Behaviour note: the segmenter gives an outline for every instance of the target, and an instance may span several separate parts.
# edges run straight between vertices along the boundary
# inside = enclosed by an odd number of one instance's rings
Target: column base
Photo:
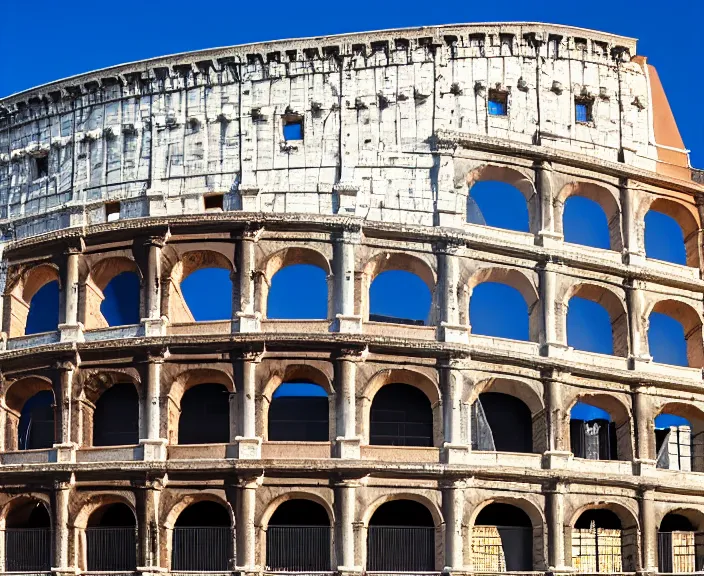
[[[624,251],[622,255],[624,264],[634,266],[641,266],[645,265],[646,258],[644,253]]]
[[[227,458],[256,460],[261,458],[261,449],[262,439],[259,437],[254,437],[250,438],[238,436],[235,439],[235,443],[231,444],[227,447]]]
[[[166,335],[168,323],[167,319],[164,317],[159,318],[144,318],[140,320],[143,328],[145,337],[157,337]]]
[[[52,575],[61,576],[75,576],[79,571],[76,567],[52,567],[50,570]]]
[[[655,474],[657,470],[657,461],[649,459],[635,459],[633,462],[633,471],[634,475],[645,476],[651,476]]]
[[[232,332],[246,333],[255,332],[261,332],[261,312],[247,313],[239,311],[235,313],[236,317],[232,322]]]
[[[337,574],[340,576],[357,576],[362,574],[363,570],[362,566],[337,566]]]
[[[54,444],[53,448],[56,460],[54,460],[58,463],[75,463],[76,459],[76,453],[77,445],[74,443],[68,443],[64,444]]]
[[[343,333],[352,333],[357,334],[363,332],[362,324],[362,320],[361,316],[355,315],[347,315],[337,314],[333,326],[333,331]]]
[[[337,437],[333,449],[333,457],[343,459],[360,459],[361,455],[361,438],[353,438]]]
[[[547,248],[555,248],[559,247],[564,243],[564,239],[562,234],[551,231],[542,230],[537,233],[536,240],[538,245]]]
[[[637,370],[645,368],[648,364],[652,363],[653,358],[649,355],[643,354],[636,356],[629,356],[628,360],[629,368],[632,370]]]
[[[65,342],[69,341],[74,342],[84,342],[84,325],[80,322],[76,324],[61,324],[57,326],[60,332],[60,341]]]
[[[167,440],[162,438],[158,439],[140,439],[139,443],[142,450],[142,457],[143,461],[162,461],[166,460],[167,454]]]
[[[438,329],[439,335],[438,334],[439,339],[445,342],[469,344],[469,326],[465,325],[457,325],[449,324],[442,321]]]
[[[137,567],[135,571],[139,574],[148,574],[167,573],[168,571],[166,568],[153,566],[145,566],[143,567]]]
[[[445,443],[442,448],[441,453],[441,459],[444,464],[467,464],[470,457],[470,447],[467,445]]]
[[[232,568],[233,572],[237,573],[241,576],[257,576],[261,574],[262,570],[260,566],[236,566]]]
[[[436,226],[443,227],[458,228],[462,228],[463,223],[463,214],[459,214],[453,211],[440,209],[436,209]]]
[[[541,345],[540,350],[541,355],[552,358],[564,358],[570,349],[569,347],[563,344],[553,342],[549,342]]]
[[[543,469],[557,469],[566,468],[569,462],[573,457],[572,452],[566,451],[546,451],[542,457],[542,465]]]

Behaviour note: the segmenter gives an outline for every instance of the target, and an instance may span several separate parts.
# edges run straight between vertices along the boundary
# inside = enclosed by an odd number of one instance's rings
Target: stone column
[[[438,264],[438,302],[439,306],[438,323],[439,331],[438,338],[447,342],[469,343],[469,331],[468,326],[461,326],[459,322],[459,311],[458,294],[459,274],[458,255],[461,249],[460,243],[446,242],[435,247]]]
[[[439,368],[442,396],[443,418],[443,458],[446,463],[466,463],[469,453],[469,445],[463,436],[462,429],[462,396],[464,385],[462,370],[467,368],[467,360],[463,358],[449,358],[440,364]]]
[[[143,402],[143,416],[145,420],[144,430],[146,438],[140,440],[144,453],[143,460],[164,460],[166,456],[166,449],[167,439],[162,436],[161,391],[161,378],[163,363],[168,354],[168,350],[157,350],[148,353],[146,364],[146,384]]]
[[[548,565],[550,571],[565,571],[565,547],[564,536],[565,532],[564,521],[564,497],[565,489],[564,485],[558,482],[546,490],[546,506],[548,549]]]
[[[55,403],[54,415],[55,421],[55,441],[54,448],[58,462],[75,462],[75,452],[76,444],[72,441],[71,434],[72,408],[72,379],[76,366],[71,360],[55,363],[52,381]]]
[[[356,489],[359,484],[357,480],[344,480],[335,485],[335,501],[338,508],[338,520],[336,524],[337,534],[336,540],[337,544],[337,569],[339,573],[362,572],[362,567],[356,563],[354,526],[356,517]]]
[[[647,332],[648,319],[644,317],[643,288],[643,281],[630,279],[626,284],[627,307],[630,345],[630,355],[632,366],[636,370],[639,363],[650,362],[653,358],[648,354]]]
[[[63,480],[55,481],[52,497],[52,511],[54,542],[54,553],[52,573],[59,575],[63,573],[75,573],[75,569],[69,557],[70,543],[69,510],[71,493],[74,482],[73,476]]]
[[[338,391],[335,396],[336,404],[336,436],[333,457],[348,459],[360,459],[360,447],[361,439],[357,434],[356,411],[356,383],[357,363],[365,360],[367,349],[342,349],[335,362],[335,380]]]
[[[141,319],[145,329],[145,336],[161,336],[165,334],[165,323],[162,319],[161,310],[161,268],[162,250],[164,243],[163,238],[157,237],[150,237],[145,241],[146,257],[145,286],[143,293],[145,299],[144,308],[145,318]]]
[[[704,232],[703,225],[700,224],[700,227],[697,233],[697,240],[696,238],[697,245],[696,247],[699,264],[700,274],[704,277]],[[695,200],[701,222],[704,223],[704,194],[695,194]],[[687,248],[689,248],[689,243],[687,243]]]
[[[658,529],[655,518],[654,495],[654,490],[650,489],[644,489],[640,495],[640,512],[641,542],[642,552],[641,556],[642,566],[636,566],[636,570],[641,570],[647,573],[658,573],[657,544],[657,533]]]
[[[647,390],[642,387],[635,388],[633,399],[633,406],[636,434],[635,448],[636,458],[641,464],[655,466],[655,453],[653,441],[654,431],[654,425],[649,407],[649,401]]]
[[[558,341],[557,330],[557,324],[560,320],[556,312],[557,306],[556,300],[557,280],[556,272],[553,264],[545,261],[539,269],[541,303],[542,309],[542,317],[540,341],[543,355],[551,356],[557,354],[566,347],[566,341],[562,342]]]
[[[61,341],[83,341],[83,325],[78,322],[79,290],[79,270],[80,248],[70,248],[65,257],[64,263],[62,293],[63,300],[62,305],[63,312],[62,321],[59,326],[61,337]]]
[[[539,208],[540,212],[538,216],[539,224],[538,238],[541,245],[547,247],[553,246],[562,241],[562,235],[555,232],[554,221],[554,195],[552,183],[553,177],[553,169],[552,164],[548,161],[541,160],[535,163],[534,167],[535,171],[535,180],[537,192],[539,199]]]
[[[238,238],[237,249],[237,266],[238,278],[239,310],[235,310],[233,321],[233,332],[259,332],[261,328],[261,313],[255,310],[255,279],[256,265],[255,246],[262,231],[262,228],[246,227]]]
[[[464,550],[463,523],[465,482],[452,480],[442,487],[442,505],[445,524],[445,551],[443,572],[464,571]]]
[[[261,437],[256,437],[256,367],[261,360],[263,351],[250,350],[243,352],[234,359],[236,376],[237,394],[239,401],[239,435],[235,438],[237,445],[237,457],[241,459],[258,459],[261,455]]]
[[[637,230],[635,203],[634,192],[630,186],[630,182],[628,178],[622,178],[620,181],[620,193],[623,239],[623,259],[625,264],[638,265],[643,265],[645,258],[644,248],[639,245],[639,240]]]
[[[255,521],[256,491],[262,482],[262,477],[254,478],[241,478],[237,485],[235,506],[236,528],[236,546],[237,550],[236,557],[236,570],[244,574],[257,573],[258,569],[256,562],[256,530]]]
[[[163,483],[161,479],[150,479],[144,485],[137,488],[137,506],[139,551],[138,560],[138,572],[158,572],[161,561],[161,539],[159,517],[159,504]]]
[[[335,323],[337,331],[345,333],[358,333],[362,332],[361,316],[355,314],[355,246],[361,242],[361,230],[358,225],[344,230],[334,238],[333,251],[333,261],[334,287],[333,285]]]

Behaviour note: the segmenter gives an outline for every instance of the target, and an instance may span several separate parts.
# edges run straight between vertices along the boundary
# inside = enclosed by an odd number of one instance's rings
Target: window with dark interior
[[[44,155],[35,158],[35,179],[43,178],[48,176],[49,166],[49,160],[48,155]]]
[[[26,401],[21,411],[18,433],[18,448],[22,450],[51,448],[54,443],[54,394],[48,390],[39,392]]]
[[[178,429],[178,444],[195,444],[228,443],[230,438],[229,429],[229,393],[225,386],[218,384],[199,384],[186,391],[181,400],[181,411]]]
[[[304,381],[294,381],[281,384],[274,392],[269,410],[268,423],[268,441],[296,441],[323,442],[329,440],[329,419],[328,396],[323,387]]]
[[[206,211],[222,211],[224,204],[224,194],[212,194],[204,196],[204,207]]]
[[[44,504],[35,500],[26,500],[20,504],[12,507],[6,518],[4,533],[4,540],[5,572],[49,572],[51,567],[51,531],[50,516]]]
[[[86,555],[88,571],[102,572],[121,571],[132,572],[136,570],[137,561],[136,522],[133,511],[126,505],[121,503],[117,503],[100,507],[90,517],[85,531],[86,541]]]
[[[172,560],[171,569],[188,572],[228,572],[230,556],[234,556],[234,551],[230,516],[226,508],[218,503],[210,501],[204,501],[190,505],[179,515],[173,530]]]
[[[101,394],[96,404],[93,420],[93,446],[113,446],[138,444],[139,440],[139,397],[135,386],[130,383],[120,383],[113,386]]]
[[[106,222],[111,222],[119,220],[120,216],[120,202],[109,202],[105,204],[106,218]]]
[[[504,91],[494,90],[489,90],[488,109],[490,115],[497,116],[507,116],[508,100],[508,93]]]
[[[472,450],[528,453],[532,452],[532,417],[529,409],[521,400],[507,394],[493,392],[481,393],[471,408],[471,436]]]
[[[527,514],[517,506],[501,503],[492,503],[481,510],[476,519],[472,532],[472,557],[474,570],[481,572],[500,573],[518,571],[531,571],[533,567],[532,553],[533,549],[533,537],[532,524]]]
[[[618,460],[616,434],[616,426],[608,412],[597,407],[580,402],[579,401],[572,409],[570,415],[570,434],[571,450],[575,457],[596,460]]]
[[[372,402],[370,413],[370,444],[375,445],[406,446],[433,446],[433,418],[431,405],[427,396],[419,389],[413,386],[405,384],[386,384],[376,394]]]

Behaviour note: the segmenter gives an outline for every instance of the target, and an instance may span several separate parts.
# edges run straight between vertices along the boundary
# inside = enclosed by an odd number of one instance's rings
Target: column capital
[[[540,380],[550,380],[558,382],[561,382],[564,377],[569,376],[570,372],[565,370],[548,367],[540,370]]]
[[[240,476],[232,483],[239,488],[246,489],[256,489],[262,486],[264,478],[263,472],[261,475],[253,476]]]
[[[70,359],[56,361],[53,365],[53,368],[59,372],[67,372],[74,371],[77,367],[80,362],[81,361],[77,358],[68,360]]]
[[[441,369],[455,370],[458,371],[471,369],[472,365],[472,360],[469,352],[456,351],[447,356],[438,359],[437,367]]]
[[[66,255],[80,254],[84,251],[85,247],[85,240],[83,235],[70,238],[65,241],[63,252]]]
[[[349,221],[345,221],[341,226],[338,232],[333,237],[333,241],[337,243],[360,244],[363,236],[361,222]]]
[[[365,362],[369,352],[368,346],[346,346],[336,351],[335,358],[337,360],[361,363]]]
[[[433,243],[432,247],[434,252],[438,254],[453,256],[457,255],[466,247],[466,243],[464,239],[460,237],[447,236]]]
[[[236,239],[243,241],[256,242],[260,239],[265,230],[264,226],[258,223],[251,222],[246,224],[238,231],[233,233],[232,236]]]
[[[259,348],[255,348],[255,347],[239,349],[231,353],[231,358],[236,361],[245,361],[257,364],[261,362],[266,352],[264,345]]]
[[[161,346],[148,349],[144,357],[144,362],[148,364],[155,363],[162,363],[170,356],[170,352],[167,346]]]

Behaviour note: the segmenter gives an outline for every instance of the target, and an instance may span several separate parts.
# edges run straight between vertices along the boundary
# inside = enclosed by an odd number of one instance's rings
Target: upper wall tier
[[[438,197],[438,136],[452,132],[459,138],[481,138],[563,154],[575,154],[595,160],[691,181],[686,152],[670,144],[680,138],[673,120],[658,129],[667,142],[657,142],[653,107],[668,105],[656,76],[642,58],[635,58],[635,40],[577,28],[528,23],[451,26],[390,31],[266,43],[196,52],[124,65],[56,82],[0,100],[0,219],[12,220],[3,236],[20,238],[71,226],[103,222],[109,217],[104,202],[120,201],[119,218],[197,213],[205,209],[203,195],[223,193],[223,209],[271,212],[344,213],[375,220],[433,225]],[[576,104],[586,104],[587,118],[576,118]],[[490,100],[500,108],[505,105],[506,114],[490,114]]]

